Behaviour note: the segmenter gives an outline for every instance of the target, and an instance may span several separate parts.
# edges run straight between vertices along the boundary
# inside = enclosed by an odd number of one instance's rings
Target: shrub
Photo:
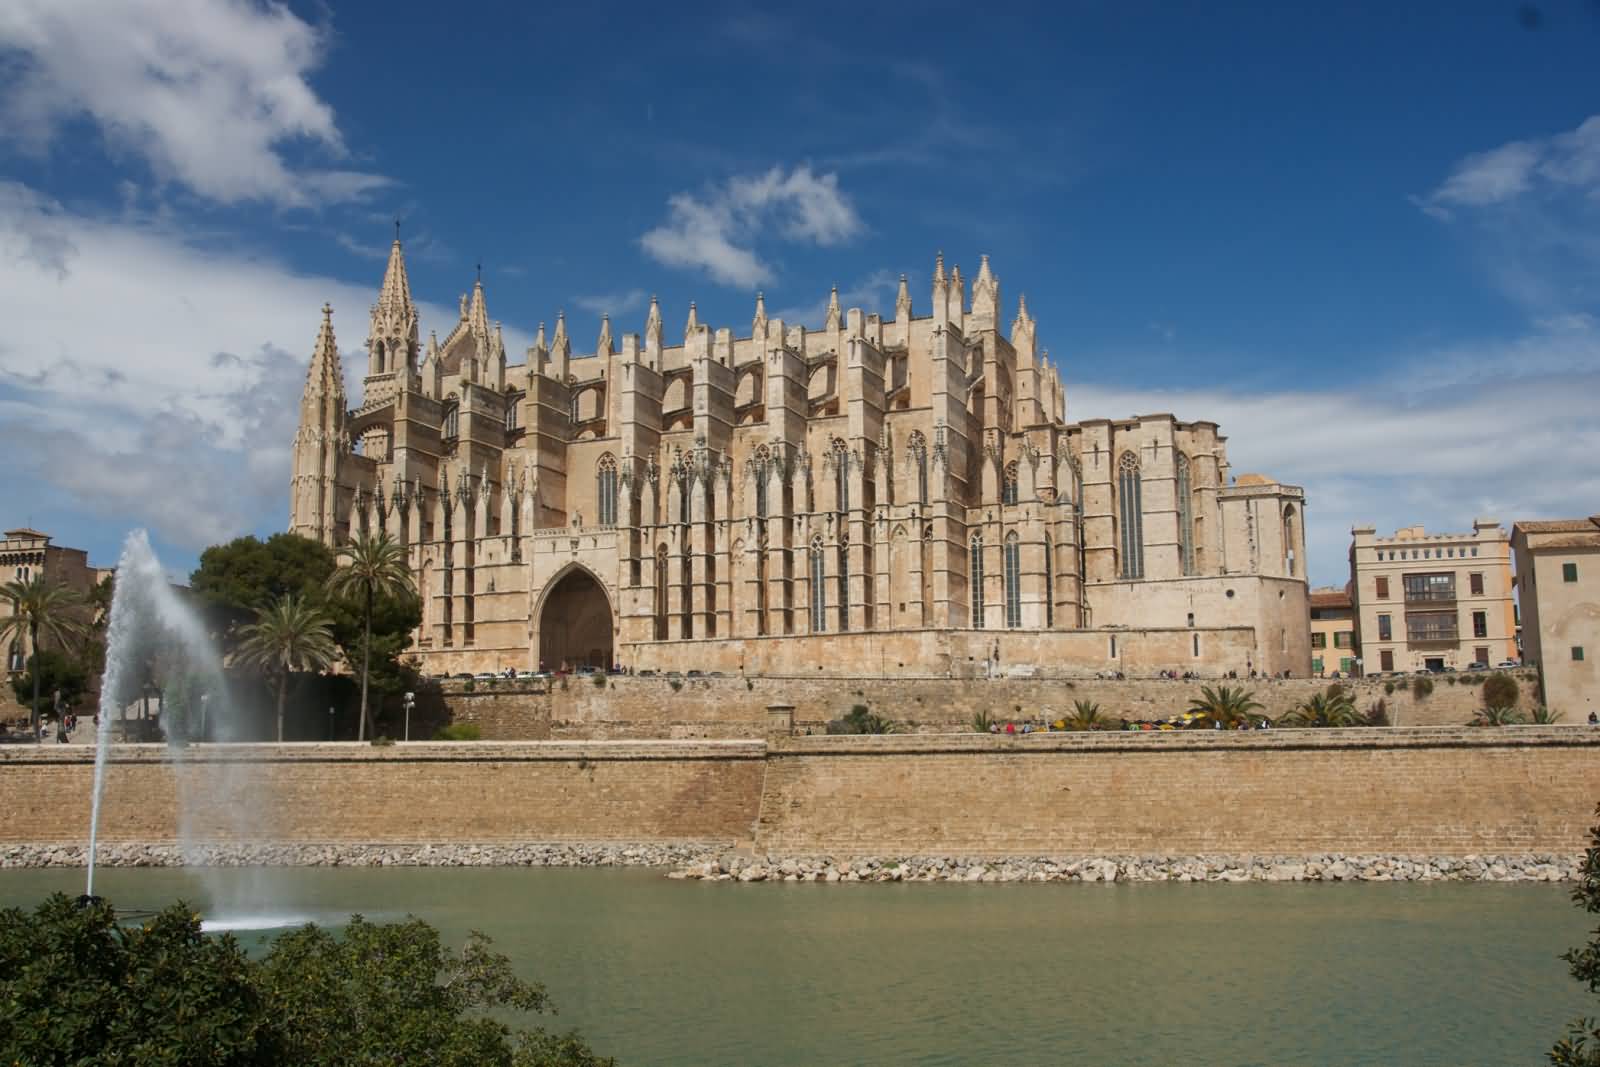
[[[888,734],[897,732],[895,725],[889,720],[870,712],[867,706],[863,704],[852,705],[851,711],[841,718],[828,721],[825,732],[832,735]]]
[[[1392,695],[1395,691],[1396,687],[1394,682],[1390,681],[1386,681],[1384,684],[1384,691],[1386,695]]]
[[[1517,706],[1520,696],[1520,689],[1515,679],[1503,672],[1496,672],[1483,682],[1482,698],[1485,705],[1492,707],[1513,708]]]
[[[461,723],[452,723],[439,727],[434,736],[434,740],[447,741],[476,741],[481,740],[481,728],[478,723],[465,722]]]
[[[476,681],[472,678],[467,678],[463,684],[463,691],[469,693],[474,692],[476,687]]]
[[[1434,687],[1432,679],[1425,677],[1418,677],[1413,679],[1411,686],[1411,690],[1414,698],[1419,699],[1424,699],[1432,693]]]
[[[1376,727],[1390,726],[1391,722],[1385,700],[1379,699],[1369,707],[1364,717],[1365,725]]]
[[[667,680],[670,687],[674,692],[679,692],[683,687],[683,683],[681,679],[671,678]]]
[[[1101,712],[1098,703],[1086,700],[1074,700],[1074,712],[1065,718],[1064,724],[1069,731],[1096,731],[1104,728],[1109,724]]]
[[[1530,711],[1528,720],[1531,724],[1542,725],[1549,725],[1557,723],[1562,719],[1562,712],[1543,705],[1539,705]]]
[[[988,733],[994,721],[987,710],[980,710],[973,715],[971,722],[973,732]]]
[[[605,675],[601,673],[597,673],[591,676],[593,685],[597,688],[604,689],[607,684],[607,679]]]
[[[1457,677],[1453,674],[1448,674],[1446,678],[1447,683],[1452,686],[1457,684]]]
[[[1487,706],[1476,711],[1474,717],[1468,725],[1476,726],[1495,727],[1517,724],[1523,721],[1521,715],[1514,708],[1499,706]]]

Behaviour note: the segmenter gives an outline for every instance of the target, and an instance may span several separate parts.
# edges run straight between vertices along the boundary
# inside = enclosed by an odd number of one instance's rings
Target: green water
[[[562,1027],[574,1027],[629,1067],[648,1064],[1537,1064],[1568,1018],[1597,1007],[1569,977],[1557,954],[1585,938],[1586,924],[1561,887],[1542,885],[739,885],[672,882],[639,870],[284,869],[212,872],[228,896],[245,887],[273,902],[272,913],[334,922],[354,910],[375,918],[418,914],[455,941],[479,928],[553,993]],[[180,896],[205,906],[208,891],[195,871],[111,869],[96,884],[119,907],[153,907]],[[28,905],[54,890],[81,892],[82,871],[2,871],[0,905]]]

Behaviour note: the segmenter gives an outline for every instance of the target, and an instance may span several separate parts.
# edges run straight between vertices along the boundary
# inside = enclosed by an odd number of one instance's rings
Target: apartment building
[[[1354,527],[1350,552],[1351,586],[1359,669],[1365,674],[1427,670],[1464,669],[1476,662],[1492,664],[1517,658],[1516,621],[1509,536],[1495,519],[1477,519],[1470,533],[1428,533],[1421,524],[1403,528],[1390,537],[1378,537],[1372,525]]]
[[[1309,594],[1311,673],[1317,676],[1348,676],[1356,672],[1356,663],[1359,653],[1356,643],[1352,596],[1348,588],[1323,587],[1314,589]]]
[[[1519,522],[1513,527],[1512,540],[1523,621],[1523,643],[1527,662],[1539,666],[1543,703],[1564,713],[1568,722],[1581,722],[1600,707],[1600,670],[1595,663],[1600,654],[1600,514],[1581,519]]]

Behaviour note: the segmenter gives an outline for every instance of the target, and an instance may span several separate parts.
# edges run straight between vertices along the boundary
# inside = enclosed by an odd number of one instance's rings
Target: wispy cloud
[[[113,152],[142,159],[161,180],[176,182],[216,202],[263,201],[282,206],[304,206],[361,199],[389,183],[385,177],[347,168],[322,169],[297,165],[286,153],[292,146],[313,148],[335,161],[349,156],[331,108],[312,88],[307,77],[324,59],[329,36],[279,3],[263,5],[227,0],[10,0],[0,7],[0,57],[9,60],[3,115],[8,137],[29,150],[44,152],[63,125],[87,117],[101,132]]]
[[[716,281],[730,286],[749,287],[767,282],[774,276],[772,268],[757,254],[756,245],[764,238],[776,236],[792,242],[829,246],[840,244],[861,232],[864,226],[849,197],[840,190],[836,174],[815,174],[809,165],[800,165],[786,173],[780,166],[758,175],[736,176],[699,194],[682,192],[669,198],[667,221],[643,235],[640,242],[648,255],[665,265],[704,270]]]
[[[1449,219],[1456,208],[1479,208],[1506,203],[1531,193],[1571,190],[1591,198],[1600,199],[1600,115],[1590,117],[1573,130],[1547,138],[1514,141],[1464,158],[1439,187],[1417,201],[1421,208],[1438,218]]]
[[[638,310],[646,306],[648,295],[645,290],[636,288],[623,292],[589,295],[572,296],[573,305],[594,315],[601,315],[605,314],[618,315]]]
[[[841,308],[859,307],[891,317],[898,286],[898,275],[884,269],[879,269],[840,289]],[[824,321],[831,292],[810,303],[780,307],[770,316],[787,322],[805,324],[810,327],[818,326]]]

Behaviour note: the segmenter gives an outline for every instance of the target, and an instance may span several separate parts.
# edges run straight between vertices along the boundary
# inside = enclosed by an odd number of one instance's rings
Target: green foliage
[[[369,725],[368,696],[375,616],[379,600],[416,601],[416,592],[406,559],[406,550],[385,531],[375,535],[364,533],[338,550],[338,565],[325,583],[331,598],[359,608],[363,624],[360,646],[361,682],[361,717],[358,741]],[[420,622],[420,612],[410,626]],[[401,648],[409,644],[408,638]]]
[[[1432,693],[1434,686],[1432,680],[1426,677],[1417,677],[1412,680],[1411,688],[1414,699],[1424,699]]]
[[[1386,695],[1392,695],[1394,692],[1396,687],[1394,682],[1390,681],[1386,681],[1384,684],[1384,691]]]
[[[1363,724],[1372,727],[1383,727],[1391,725],[1391,721],[1388,711],[1386,701],[1381,698],[1371,705],[1363,717]]]
[[[25,638],[30,649],[36,650],[51,643],[65,648],[74,644],[89,629],[83,619],[85,605],[81,597],[69,587],[49,580],[41,572],[26,580],[16,579],[0,585],[0,597],[11,602],[11,613],[0,618],[0,650],[8,650],[12,644]],[[31,724],[36,731],[40,712],[43,665],[33,678],[28,697]]]
[[[863,704],[855,704],[845,716],[828,722],[826,728],[827,734],[854,735],[879,734],[889,734],[897,732],[896,726],[889,720],[873,713]]]
[[[1483,682],[1482,699],[1486,706],[1512,708],[1517,707],[1520,697],[1520,689],[1515,679],[1503,672],[1496,672]]]
[[[679,692],[683,687],[683,683],[681,679],[673,678],[669,678],[668,683],[673,692]],[[565,688],[564,681],[563,679],[563,688]]]
[[[971,722],[972,728],[974,732],[983,733],[988,733],[995,721],[987,710],[979,710],[973,716]]]
[[[238,1067],[291,1063],[304,1067],[424,1063],[446,1067],[603,1067],[613,1061],[597,1057],[575,1034],[557,1035],[540,1028],[514,1029],[501,1019],[511,1014],[553,1012],[543,987],[519,978],[482,935],[473,933],[458,953],[443,946],[436,931],[419,920],[374,925],[357,916],[338,934],[311,925],[279,937],[261,960],[251,960],[232,937],[201,935],[198,919],[180,903],[139,926],[122,927],[103,901],[81,906],[58,893],[29,915],[15,908],[0,913],[0,1062],[105,1067]]]
[[[1548,1052],[1548,1061],[1558,1067],[1600,1067],[1600,1020],[1593,1018],[1581,1018],[1570,1023],[1567,1035]],[[1600,914],[1600,824],[1591,829],[1590,843],[1580,870],[1580,879],[1570,894],[1574,903],[1588,914]],[[1600,994],[1600,929],[1595,929],[1587,943],[1570,950],[1561,957],[1568,964],[1572,977],[1585,986],[1591,994]],[[1600,818],[1600,806],[1595,813]]]
[[[597,673],[591,676],[592,683],[596,688],[605,689],[607,685],[607,678],[605,674],[601,673]]]
[[[1448,674],[1445,679],[1448,684],[1453,686],[1457,684],[1457,676],[1454,674]]]
[[[447,741],[476,741],[481,740],[481,727],[476,723],[452,723],[439,727],[434,736],[434,740]]]
[[[237,654],[241,665],[254,667],[277,680],[277,740],[282,743],[286,693],[289,675],[294,671],[320,672],[332,664],[337,654],[328,617],[318,609],[291,592],[261,609],[256,622],[239,630],[242,640]]]
[[[1474,718],[1468,725],[1476,726],[1497,727],[1518,724],[1524,721],[1519,712],[1515,708],[1489,706],[1477,710],[1474,714]]]
[[[1528,717],[1528,722],[1537,725],[1552,725],[1560,722],[1563,716],[1562,712],[1543,705],[1538,705],[1531,710]]]
[[[1065,718],[1065,724],[1068,730],[1077,731],[1093,731],[1106,728],[1108,724],[1106,719],[1101,713],[1098,703],[1082,699],[1074,701],[1074,712]]]
[[[1314,695],[1278,719],[1279,725],[1318,728],[1343,727],[1363,724],[1365,720],[1346,691],[1335,685],[1326,693]]]
[[[73,707],[78,705],[88,690],[90,675],[87,666],[79,656],[69,655],[53,649],[46,648],[29,657],[24,671],[10,679],[11,688],[18,703],[26,705],[31,701],[34,688],[34,670],[37,665],[39,676],[39,689],[45,706],[53,705],[55,692],[60,691],[62,707]]]
[[[1232,688],[1225,685],[1213,689],[1208,686],[1202,688],[1200,697],[1192,699],[1189,711],[1201,712],[1207,720],[1229,727],[1247,719],[1250,712],[1262,709],[1262,705],[1253,700],[1253,692],[1246,691],[1242,687]]]
[[[0,1062],[11,1064],[265,1065],[282,1062],[274,1021],[252,979],[252,965],[234,938],[202,936],[197,918],[180,903],[138,926],[119,926],[110,907],[101,901],[84,907],[58,893],[39,905],[30,916],[17,908],[0,912]]]

